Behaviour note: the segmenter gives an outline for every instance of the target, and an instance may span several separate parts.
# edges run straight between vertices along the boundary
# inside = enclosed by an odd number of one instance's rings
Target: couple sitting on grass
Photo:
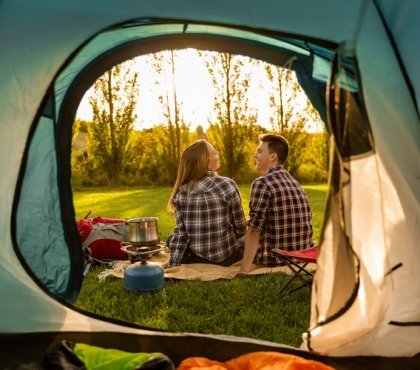
[[[259,136],[260,143],[254,155],[256,168],[262,175],[253,181],[249,205],[249,222],[246,221],[238,188],[234,180],[215,174],[220,166],[218,151],[206,140],[199,140],[186,148],[181,157],[176,181],[167,207],[175,213],[176,224],[173,234],[167,239],[170,251],[169,267],[192,263],[205,263],[229,266],[241,260],[240,273],[247,273],[256,268],[254,264],[274,266],[282,263],[271,251],[274,247],[292,251],[314,247],[311,209],[306,195],[300,184],[283,167],[289,152],[288,142],[279,135],[266,134]]]

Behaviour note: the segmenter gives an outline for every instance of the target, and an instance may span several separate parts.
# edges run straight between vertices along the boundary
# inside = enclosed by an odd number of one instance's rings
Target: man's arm
[[[247,231],[245,235],[244,244],[244,253],[241,265],[239,272],[246,273],[251,272],[252,264],[258,248],[259,239],[260,239],[261,230],[257,229],[253,227],[249,226]]]

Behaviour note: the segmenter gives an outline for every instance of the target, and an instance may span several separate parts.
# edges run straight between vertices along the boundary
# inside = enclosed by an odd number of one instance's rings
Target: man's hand
[[[254,270],[255,270],[256,266],[257,265],[253,264],[248,268],[246,269],[241,267],[237,274],[236,273],[235,277],[244,277],[249,276],[249,273]]]
[[[244,254],[241,262],[241,266],[239,272],[242,273],[247,273],[251,271],[256,267],[253,265],[253,261],[256,254],[260,237],[261,231],[258,229],[252,227],[248,227],[247,233],[245,234],[244,243]]]

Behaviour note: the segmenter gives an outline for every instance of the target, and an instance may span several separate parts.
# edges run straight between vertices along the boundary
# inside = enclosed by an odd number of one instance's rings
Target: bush
[[[295,176],[297,180],[301,183],[306,184],[317,184],[326,183],[328,178],[328,171],[324,169],[318,167],[312,163],[304,163],[299,166],[296,172]]]

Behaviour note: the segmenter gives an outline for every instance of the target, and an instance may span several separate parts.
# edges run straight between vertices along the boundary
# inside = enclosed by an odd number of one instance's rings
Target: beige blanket
[[[148,262],[160,264],[164,269],[164,274],[165,278],[172,279],[197,280],[206,281],[221,279],[232,279],[238,274],[240,266],[239,262],[231,266],[227,267],[209,264],[203,264],[199,263],[195,264],[185,264],[180,266],[168,268],[166,267],[169,260],[169,251],[161,251],[150,258]],[[111,266],[111,267],[101,272],[98,276],[99,280],[102,281],[109,277],[118,278],[123,278],[125,268],[131,264],[129,260],[125,261],[114,261]],[[270,273],[282,273],[290,275],[293,274],[287,266],[268,267],[260,265],[256,265],[255,269],[248,273],[249,276]],[[316,264],[308,264],[307,269],[314,271],[316,267]]]

